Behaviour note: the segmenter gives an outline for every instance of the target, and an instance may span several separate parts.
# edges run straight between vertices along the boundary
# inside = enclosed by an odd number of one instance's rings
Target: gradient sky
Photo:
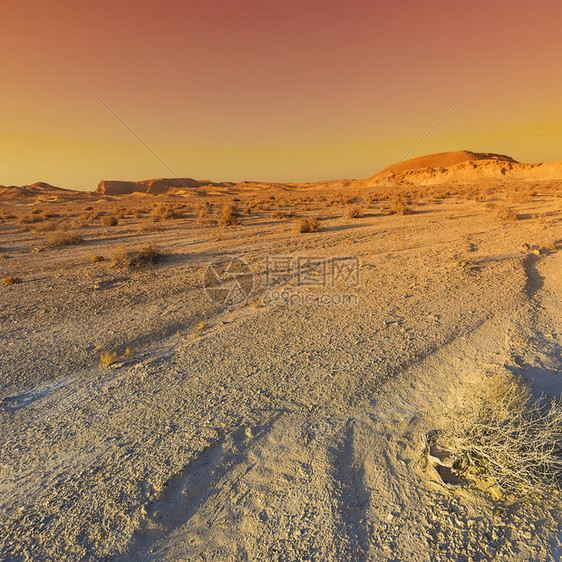
[[[222,180],[314,181],[323,179],[368,177],[400,158],[462,97],[462,104],[409,156],[464,148],[508,154],[521,161],[562,160],[562,2],[551,1],[362,0],[138,0],[127,2],[119,0],[2,0],[0,7],[0,185],[22,185],[42,180],[63,187],[93,189],[101,179],[141,179],[173,175],[95,98],[100,97],[178,176]]]

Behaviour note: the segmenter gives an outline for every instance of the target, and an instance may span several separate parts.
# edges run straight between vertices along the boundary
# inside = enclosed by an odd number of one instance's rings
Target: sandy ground
[[[562,393],[562,256],[554,242],[562,242],[562,199],[551,194],[513,205],[519,220],[498,221],[489,203],[453,198],[418,203],[415,214],[397,217],[372,206],[362,218],[341,220],[342,208],[303,204],[299,215],[321,215],[321,229],[317,233],[293,234],[292,219],[272,220],[270,210],[241,217],[242,225],[222,230],[197,223],[193,212],[183,219],[162,222],[161,232],[136,233],[137,219],[126,217],[115,227],[85,226],[83,244],[39,251],[46,237],[7,219],[0,226],[0,270],[24,282],[0,288],[0,449],[0,559],[5,560],[420,560],[559,560],[561,551],[560,502],[556,495],[541,502],[497,500],[478,490],[449,488],[420,467],[421,434],[443,423],[444,415],[461,404],[470,385],[507,369],[521,375],[537,392]],[[207,265],[219,255],[240,258],[252,269],[254,286],[248,301],[228,306],[210,301],[201,281]],[[265,265],[268,257],[311,258],[326,265],[333,258],[358,258],[360,285],[344,281],[306,284],[296,273],[273,281]],[[119,271],[106,262],[90,263],[93,254],[109,258],[117,245],[132,247],[151,242],[168,254],[160,264],[135,271]],[[303,304],[298,300],[312,294],[334,302],[343,294],[350,298],[343,304]],[[102,351],[124,354],[127,347],[131,355],[108,367],[99,362]],[[19,214],[32,208],[32,204],[12,202],[3,208]],[[292,302],[272,301],[272,291],[292,296]],[[85,203],[52,203],[60,212]],[[130,199],[102,204],[133,206]]]

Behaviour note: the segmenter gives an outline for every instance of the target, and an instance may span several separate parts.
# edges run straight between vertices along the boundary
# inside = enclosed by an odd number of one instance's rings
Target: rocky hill
[[[167,193],[174,190],[181,190],[187,188],[208,187],[231,187],[235,183],[227,182],[213,182],[209,180],[197,180],[190,178],[160,178],[138,181],[104,180],[100,182],[96,190],[97,193],[107,195],[119,195],[128,194],[136,192],[144,193],[157,194]]]
[[[508,156],[490,153],[479,153],[463,150],[459,151],[433,154],[404,161],[386,168],[366,181],[366,183],[405,183],[423,185],[447,183],[469,183],[484,180],[555,180],[562,179],[562,162],[532,163],[521,163]]]

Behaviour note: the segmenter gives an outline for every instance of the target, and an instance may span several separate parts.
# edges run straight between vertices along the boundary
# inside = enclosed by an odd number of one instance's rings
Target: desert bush
[[[455,460],[453,471],[463,479],[490,479],[502,492],[517,495],[535,494],[541,496],[560,484],[562,473],[562,404],[559,400],[543,397],[535,399],[526,385],[509,374],[490,381],[479,390],[463,409],[451,413],[443,431],[439,435],[439,440]]]
[[[495,215],[496,219],[502,222],[507,222],[517,220],[517,215],[512,208],[506,205],[503,205],[496,208]]]
[[[275,210],[271,215],[271,218],[277,220],[283,220],[288,218],[288,216],[283,212],[279,210]]]
[[[101,223],[105,226],[114,226],[118,224],[118,219],[116,216],[112,215],[101,216]]]
[[[56,222],[52,221],[48,221],[44,222],[35,224],[29,229],[35,232],[51,232],[56,230],[60,227],[59,226]]]
[[[238,210],[235,204],[227,204],[222,207],[221,214],[219,221],[219,226],[223,227],[228,226],[234,226],[239,224],[238,214]]]
[[[20,216],[19,220],[19,224],[24,225],[30,224],[38,222],[40,222],[44,219],[38,214],[31,214],[29,215],[24,215]]]
[[[82,243],[83,238],[80,232],[74,231],[56,231],[46,236],[46,245],[49,247],[58,247]]]
[[[524,203],[532,201],[533,198],[527,191],[516,190],[509,192],[508,198],[510,202],[515,203]]]
[[[22,283],[23,281],[22,279],[16,276],[10,276],[8,277],[7,277],[2,280],[2,284],[6,286],[10,286],[16,284]]]
[[[164,220],[170,220],[183,218],[183,212],[176,208],[171,205],[163,205],[155,208],[152,213],[152,216]]]
[[[132,249],[125,246],[121,246],[114,252],[111,266],[123,269],[135,269],[153,265],[159,261],[164,257],[164,253],[154,245],[149,244],[140,248]]]
[[[115,363],[119,360],[119,355],[115,352],[102,352],[100,356],[100,362],[105,366],[109,366]]]
[[[344,217],[347,219],[352,219],[361,218],[363,215],[363,210],[360,206],[356,205],[352,205],[354,206],[349,206],[345,208]]]
[[[84,220],[74,219],[68,223],[68,227],[71,229],[75,230],[79,230],[88,227],[89,225],[88,221]]]
[[[122,361],[129,357],[130,357],[134,354],[128,346],[123,355],[120,356],[117,352],[109,352],[105,351],[100,354],[100,362],[105,366],[109,366],[119,361]]]
[[[115,214],[118,219],[122,219],[125,218],[128,212],[127,208],[123,207],[119,207],[115,210]]]
[[[105,258],[103,256],[99,255],[93,255],[90,260],[91,263],[96,263],[100,262],[105,261]]]
[[[206,204],[202,204],[199,209],[198,216],[198,223],[203,224],[208,224],[212,222],[211,216],[212,214],[212,209],[211,205]]]
[[[140,233],[147,233],[161,231],[165,228],[153,222],[151,222],[143,221],[142,223],[138,225],[137,230]]]
[[[402,215],[409,215],[414,213],[413,209],[402,199],[393,199],[391,202],[389,211],[391,214]]]
[[[319,220],[316,218],[303,218],[296,221],[293,226],[293,232],[298,233],[307,233],[318,232],[319,228]]]

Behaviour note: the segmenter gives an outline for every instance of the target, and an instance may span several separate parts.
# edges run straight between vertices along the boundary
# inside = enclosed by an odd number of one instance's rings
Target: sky
[[[473,0],[469,3],[456,0],[138,0],[126,2],[121,0],[1,0],[0,13],[0,185],[24,185],[39,181],[76,189],[94,189],[102,179],[139,179],[177,176],[216,180],[308,181],[368,177],[401,158],[459,149],[507,154],[523,162],[562,160],[562,4],[556,0]]]

